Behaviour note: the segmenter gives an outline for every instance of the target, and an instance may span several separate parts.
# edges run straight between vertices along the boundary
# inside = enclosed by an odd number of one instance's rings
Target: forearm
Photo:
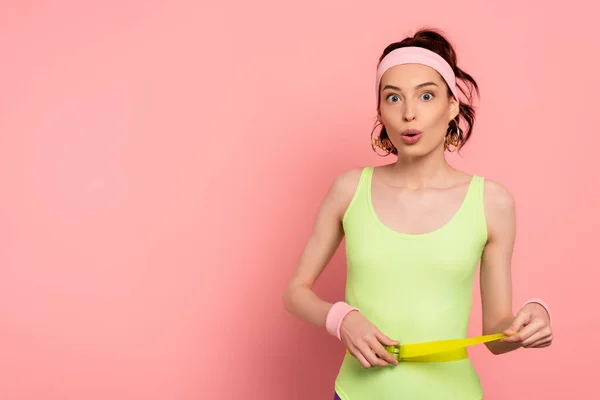
[[[322,300],[315,294],[313,290],[304,284],[300,283],[290,283],[286,289],[284,296],[284,304],[285,308],[289,313],[306,322],[324,328],[325,326],[327,315],[333,304]]]

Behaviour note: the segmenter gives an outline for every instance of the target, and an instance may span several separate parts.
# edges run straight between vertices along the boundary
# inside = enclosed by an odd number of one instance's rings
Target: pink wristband
[[[551,326],[552,324],[552,316],[550,312],[549,306],[542,300],[537,298],[533,298],[528,300],[521,306],[523,307],[528,304],[532,303],[536,303],[540,305],[545,309],[548,314],[550,323]]]
[[[326,320],[326,328],[329,333],[334,336],[341,340],[340,331],[340,327],[342,322],[346,315],[352,311],[358,311],[358,309],[344,302],[341,301],[334,304],[330,309],[327,315]]]

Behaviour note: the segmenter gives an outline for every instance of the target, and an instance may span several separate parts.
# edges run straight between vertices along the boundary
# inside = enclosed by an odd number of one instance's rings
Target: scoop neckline
[[[376,224],[385,230],[397,236],[405,238],[415,238],[413,239],[425,238],[442,232],[452,225],[456,219],[460,216],[465,208],[467,202],[471,195],[476,177],[476,175],[471,175],[466,193],[457,210],[450,219],[440,226],[430,231],[421,233],[410,233],[399,231],[389,227],[380,219],[375,210],[372,201],[372,179],[374,172],[374,167],[370,167],[370,171],[367,182],[367,202],[369,211]]]

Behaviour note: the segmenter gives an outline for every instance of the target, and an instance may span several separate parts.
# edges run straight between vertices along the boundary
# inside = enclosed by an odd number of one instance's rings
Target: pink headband
[[[377,70],[377,80],[376,89],[378,98],[381,78],[387,70],[397,65],[414,63],[428,66],[434,69],[443,77],[457,101],[459,101],[456,83],[456,79],[453,70],[446,60],[436,53],[427,49],[420,47],[402,47],[394,50],[384,57],[380,63]]]

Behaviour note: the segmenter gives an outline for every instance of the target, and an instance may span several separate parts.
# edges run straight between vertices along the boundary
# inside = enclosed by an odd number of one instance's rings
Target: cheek
[[[399,106],[385,105],[381,105],[379,109],[380,117],[383,123],[387,125],[397,125],[402,119],[402,112]]]
[[[441,129],[445,134],[445,128],[448,124],[448,118],[446,110],[443,108],[439,108],[441,109],[430,110],[427,114],[430,116],[426,119],[429,126],[435,129]]]

